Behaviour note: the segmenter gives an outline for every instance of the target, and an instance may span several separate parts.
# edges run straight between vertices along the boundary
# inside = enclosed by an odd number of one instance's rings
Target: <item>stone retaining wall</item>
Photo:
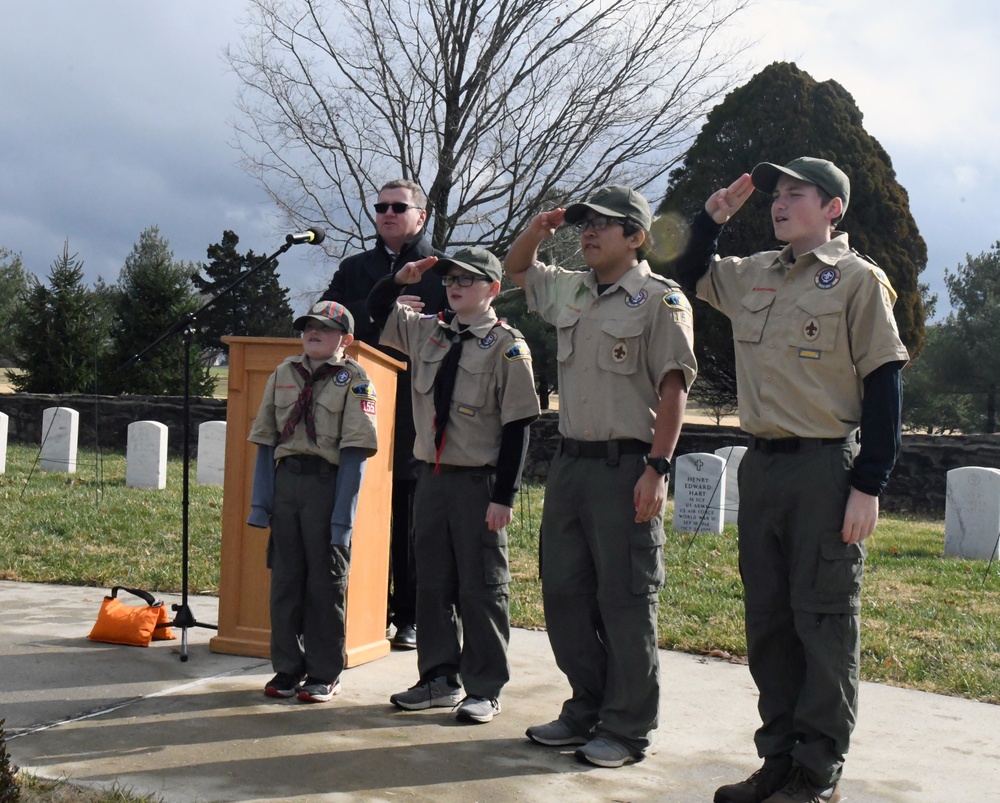
[[[80,412],[80,447],[93,448],[100,441],[103,447],[124,450],[127,443],[127,426],[135,420],[154,420],[166,424],[169,430],[168,447],[174,453],[181,453],[182,409],[183,399],[178,397],[100,396],[64,396],[29,394],[0,394],[0,410],[10,417],[8,438],[13,442],[40,444],[42,409],[59,405],[72,407]],[[1000,468],[1000,435],[947,436],[941,435],[904,435],[901,456],[880,506],[884,510],[944,515],[947,470],[965,466]],[[558,436],[556,412],[545,412],[533,426],[525,472],[526,479],[544,482]],[[691,424],[683,427],[677,453],[712,452],[719,448],[743,443],[745,439],[737,428]],[[199,424],[211,420],[226,420],[226,400],[195,398],[191,404],[191,452],[196,453]]]

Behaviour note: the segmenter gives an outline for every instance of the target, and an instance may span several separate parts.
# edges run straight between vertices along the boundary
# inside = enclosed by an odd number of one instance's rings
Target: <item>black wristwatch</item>
[[[646,456],[646,464],[654,469],[658,475],[663,476],[667,475],[670,472],[671,464],[670,460],[664,456],[655,457],[651,456]]]

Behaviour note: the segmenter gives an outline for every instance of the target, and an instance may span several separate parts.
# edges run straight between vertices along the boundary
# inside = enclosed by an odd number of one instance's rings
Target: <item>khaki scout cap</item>
[[[640,194],[629,187],[613,185],[600,189],[585,202],[574,203],[566,209],[564,217],[566,222],[573,223],[584,218],[589,211],[612,218],[627,218],[638,224],[644,231],[649,231],[652,224],[652,217],[647,200]]]
[[[501,281],[503,270],[499,259],[490,252],[484,249],[471,247],[456,251],[453,256],[440,258],[433,267],[434,272],[442,276],[447,275],[450,268],[457,267],[470,273],[487,277],[492,281]]]
[[[343,305],[332,301],[320,301],[313,305],[308,313],[296,319],[293,324],[293,330],[298,331],[303,331],[308,321],[313,320],[319,321],[329,328],[339,329],[353,336],[354,326],[353,316]]]
[[[839,197],[843,202],[843,212],[846,212],[850,195],[850,181],[845,173],[828,160],[810,157],[801,157],[793,160],[783,167],[769,163],[761,163],[754,167],[751,176],[754,188],[770,195],[774,190],[781,174],[813,184],[821,188],[831,197]]]

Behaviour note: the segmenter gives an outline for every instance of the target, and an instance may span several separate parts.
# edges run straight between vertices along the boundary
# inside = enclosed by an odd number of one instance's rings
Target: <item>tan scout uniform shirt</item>
[[[268,379],[258,413],[248,438],[253,443],[275,447],[275,460],[291,455],[317,455],[331,463],[339,465],[340,450],[346,446],[366,449],[369,457],[377,451],[375,389],[362,366],[351,358],[327,361],[341,369],[315,385],[313,393],[313,406],[318,443],[312,443],[307,436],[304,418],[300,420],[291,437],[279,444],[278,439],[306,382],[291,363],[303,363],[304,354],[286,358]]]
[[[492,307],[467,329],[475,336],[463,344],[440,463],[448,465],[463,466],[495,466],[500,447],[502,426],[513,421],[538,416],[539,406],[535,393],[529,348],[517,331],[498,319]],[[457,318],[448,326],[439,317],[422,315],[396,303],[382,332],[380,343],[402,350],[411,360],[414,419],[416,429],[415,458],[435,464],[433,387],[442,361],[452,345],[451,337],[459,331]]]
[[[849,436],[860,424],[864,377],[884,363],[908,360],[908,354],[899,337],[892,310],[896,295],[883,271],[850,250],[846,233],[837,233],[832,240],[793,261],[791,248],[759,253],[747,258],[715,258],[697,285],[697,295],[730,318],[734,332],[740,424],[744,431],[763,438],[802,437],[836,438]]]
[[[526,273],[526,296],[528,306],[557,328],[560,402],[559,429],[563,437],[589,441],[632,439],[652,443],[660,385],[669,371],[682,370],[688,389],[696,378],[697,366],[693,348],[693,324],[690,304],[683,294],[641,262],[598,297],[596,275],[591,271],[572,271],[536,263]]]

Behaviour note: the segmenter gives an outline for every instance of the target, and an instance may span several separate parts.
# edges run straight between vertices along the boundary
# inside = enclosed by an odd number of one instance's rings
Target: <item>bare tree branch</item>
[[[751,0],[393,0],[250,0],[250,16],[240,46],[227,50],[228,61],[242,82],[236,137],[245,169],[259,180],[293,225],[325,225],[328,252],[336,256],[365,246],[375,227],[368,202],[384,181],[401,176],[418,181],[426,188],[434,246],[484,245],[502,254],[519,230],[541,209],[586,195],[611,181],[650,191],[680,159],[700,119],[736,81],[729,68],[740,48],[716,47],[719,32]]]

